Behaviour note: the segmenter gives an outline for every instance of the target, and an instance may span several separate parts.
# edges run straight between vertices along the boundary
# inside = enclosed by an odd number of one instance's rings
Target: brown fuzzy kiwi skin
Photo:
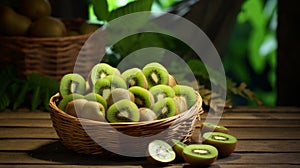
[[[80,113],[82,111],[84,104],[88,102],[86,99],[80,98],[82,99],[77,99],[73,100],[67,104],[65,111],[66,113],[75,117],[77,117],[77,113]]]
[[[140,120],[141,122],[145,121],[153,121],[157,119],[157,117],[155,113],[149,108],[142,107],[144,108],[139,108],[140,118],[139,122]]]
[[[177,85],[177,82],[174,76],[169,74],[168,77],[168,85],[171,87],[173,87]]]
[[[186,102],[185,99],[179,96],[177,96],[173,97],[173,98],[175,102],[178,113],[177,114],[184,112],[188,110],[188,107]]]
[[[106,121],[105,118],[105,109],[103,105],[102,104],[95,101],[87,101],[82,108],[82,112],[81,110],[79,114],[78,112],[78,117],[81,118],[93,120],[98,121],[102,121],[102,122]]]
[[[131,100],[133,103],[135,98],[134,95],[135,94],[133,94],[126,89],[122,88],[116,88],[112,90],[107,100],[108,107],[109,106],[110,106],[114,103],[120,100],[125,99]]]
[[[212,123],[203,122],[201,125],[201,130],[202,134],[206,133],[207,132],[221,132],[227,134],[229,133],[229,129],[223,126],[219,125],[211,124]]]

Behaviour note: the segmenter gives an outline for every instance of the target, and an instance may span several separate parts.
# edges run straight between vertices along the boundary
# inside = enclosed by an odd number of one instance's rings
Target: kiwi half
[[[107,101],[100,95],[96,93],[91,92],[91,93],[86,94],[84,97],[84,99],[88,100],[89,101],[95,101],[101,104],[102,104],[106,111],[108,104],[107,106]]]
[[[190,164],[192,165],[199,166],[208,166],[215,162],[218,156],[218,151],[214,146],[202,144],[192,144],[185,147],[184,148],[182,152],[182,155],[185,161]]]
[[[153,96],[154,97],[154,101],[157,102],[167,97],[173,98],[175,96],[175,92],[171,87],[167,85],[160,84],[155,86],[154,86],[149,89],[149,90]]]
[[[96,81],[99,79],[103,78],[110,75],[120,75],[120,71],[116,68],[113,67],[106,63],[99,63],[95,65],[94,65],[92,69],[91,70],[91,71],[89,79],[91,81],[91,85],[95,85]]]
[[[157,119],[157,116],[156,115],[151,109],[147,108],[139,108],[140,120],[138,121],[152,121]]]
[[[71,74],[66,74],[61,78],[60,82],[60,86],[59,90],[62,97],[64,97],[72,93],[84,94],[86,90],[86,85],[85,80],[80,74],[74,73],[69,73]]]
[[[126,81],[127,87],[129,88],[133,86],[138,86],[142,87],[146,89],[148,88],[148,84],[147,80],[145,76],[141,70],[142,69],[136,68],[132,68],[130,69],[129,69],[125,71],[121,74],[122,78]]]
[[[234,152],[235,148],[236,148],[237,140],[234,136],[220,132],[207,132],[203,134],[203,142],[204,144],[208,144],[214,146],[218,149],[219,155],[220,156],[222,157],[227,156]]]
[[[82,110],[77,113],[77,115],[79,118],[83,118],[98,121],[106,121],[105,116],[105,109],[103,105],[95,101],[88,101],[83,105]]]
[[[162,99],[162,100],[155,103],[153,107],[153,111],[156,113],[157,119],[161,119],[171,117],[177,114],[178,113],[175,102],[172,98],[167,97],[167,98]]]
[[[129,100],[125,99],[123,99],[111,105],[108,109],[106,113],[106,119],[110,122],[135,122],[139,121],[140,116],[139,115],[138,108],[136,105],[136,104]]]
[[[93,92],[99,94],[107,100],[112,90],[116,88],[122,88],[126,89],[127,87],[125,82],[120,76],[114,75],[110,75],[103,78],[97,80],[93,88]]]
[[[144,88],[138,86],[134,86],[128,89],[131,93],[133,93],[135,98],[134,100],[135,104],[140,108],[141,107],[153,108],[152,107],[154,103],[154,99],[153,96],[150,92],[150,91]]]
[[[188,145],[178,140],[174,139],[172,139],[173,145],[174,143],[173,148],[175,152],[178,157],[176,158],[183,158],[182,154],[183,150],[183,149]]]
[[[229,133],[229,129],[221,125],[217,125],[207,122],[203,122],[201,126],[201,130],[202,134],[206,133],[207,132],[222,132],[227,134]]]
[[[168,84],[169,74],[167,70],[164,66],[159,63],[155,62],[151,62],[153,63],[146,64],[143,68],[142,71],[144,74],[147,80],[148,84],[148,88],[150,88],[156,85],[161,84],[167,85]]]
[[[78,99],[73,100],[68,103],[67,104],[65,110],[66,113],[71,115],[75,117],[77,117],[77,113],[81,112],[83,108],[84,104],[88,102],[86,99],[80,98]]]
[[[84,98],[84,96],[80,94],[74,93],[67,95],[61,99],[58,105],[58,108],[62,110],[63,111],[65,111],[67,104],[73,100],[78,99]]]
[[[153,163],[159,163],[157,164],[165,163],[163,164],[169,163],[175,160],[176,156],[176,154],[172,148],[173,147],[166,142],[162,140],[152,140],[148,145],[148,153],[149,155],[148,160],[152,162]]]
[[[192,87],[184,85],[177,85],[173,87],[174,92],[175,90],[175,95],[180,97],[184,98],[187,104],[188,108],[191,108],[197,101],[197,94],[196,96],[195,91]]]
[[[107,102],[109,106],[116,102],[117,102],[124,99],[131,100],[133,103],[134,101],[134,94],[133,94],[126,89],[122,88],[116,88],[112,90],[111,91],[111,92],[109,96],[108,95],[108,99]]]

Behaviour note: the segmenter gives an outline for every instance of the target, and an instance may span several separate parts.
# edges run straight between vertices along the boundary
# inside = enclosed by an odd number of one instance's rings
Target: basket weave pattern
[[[50,113],[53,124],[53,126],[61,140],[62,144],[68,148],[79,153],[90,154],[97,154],[106,157],[111,157],[118,156],[115,152],[110,151],[119,151],[123,149],[142,149],[135,153],[137,156],[146,153],[140,153],[146,151],[148,141],[150,141],[158,138],[164,140],[168,141],[172,139],[180,139],[184,141],[189,141],[193,130],[193,125],[196,120],[201,120],[200,116],[203,111],[199,102],[197,103],[187,111],[175,116],[164,119],[152,121],[143,122],[111,123],[101,122],[77,118],[67,114],[59,109],[57,105],[61,98],[59,94],[57,94],[51,97],[49,105],[51,109]],[[133,139],[127,140],[123,138],[123,134],[134,137]],[[147,139],[139,139],[139,137],[151,137]],[[93,135],[93,138],[92,138],[88,135]],[[100,145],[95,142],[101,142]],[[107,150],[107,147],[112,150]]]

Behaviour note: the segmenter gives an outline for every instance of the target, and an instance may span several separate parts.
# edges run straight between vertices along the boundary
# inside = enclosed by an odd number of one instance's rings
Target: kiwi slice
[[[106,111],[107,107],[107,101],[100,95],[96,93],[91,92],[91,93],[86,94],[84,97],[84,99],[88,100],[89,101],[95,101],[101,104],[102,104]]]
[[[167,85],[160,84],[155,86],[154,86],[149,89],[149,90],[153,96],[154,97],[154,101],[157,102],[167,97],[173,98],[175,96],[175,92],[171,87]]]
[[[147,80],[145,76],[141,70],[142,69],[136,68],[132,68],[130,69],[129,69],[125,71],[121,74],[122,78],[126,81],[127,87],[129,88],[133,86],[138,86],[142,87],[146,89],[148,88],[148,84]]]
[[[90,73],[90,77],[89,78],[92,84],[92,85],[96,85],[95,84],[97,80],[105,77],[111,75],[120,75],[120,71],[116,68],[113,67],[106,63],[99,63],[95,65],[94,65]]]
[[[66,74],[61,78],[60,82],[60,86],[59,90],[62,97],[64,97],[72,93],[84,94],[86,90],[86,85],[85,80],[80,74],[74,73],[69,73],[71,74]]]
[[[173,87],[177,85],[177,82],[174,76],[169,74],[168,77],[168,86]]]
[[[178,113],[175,102],[172,98],[167,97],[167,98],[162,99],[162,100],[155,103],[153,107],[153,111],[156,113],[157,119],[161,119],[171,117],[177,114],[178,114]]]
[[[218,156],[218,151],[214,146],[203,144],[191,144],[183,148],[182,155],[185,161],[190,164],[196,166],[208,166],[215,162]]]
[[[65,110],[66,113],[71,115],[75,117],[77,117],[77,113],[81,112],[83,108],[84,104],[88,102],[88,100],[81,98],[80,99],[76,99],[71,101],[68,103],[67,104]]]
[[[174,150],[173,150],[171,145],[170,145],[166,142],[162,140],[152,140],[148,145],[148,151],[149,157],[147,157],[149,161],[150,161],[153,163],[169,163],[175,160],[176,156],[176,154]]]
[[[133,94],[126,89],[122,88],[116,88],[112,90],[111,91],[111,92],[109,96],[108,95],[108,99],[107,102],[110,107],[113,103],[114,103],[124,99],[131,100],[133,103],[134,101],[134,94]]]
[[[77,115],[79,118],[83,118],[98,121],[106,121],[105,116],[105,109],[103,105],[95,101],[88,101],[83,105],[82,110],[77,113]]]
[[[138,121],[152,121],[157,119],[157,116],[156,115],[151,109],[147,108],[139,108],[140,120]]]
[[[129,100],[125,99],[123,99],[111,105],[108,109],[106,113],[106,118],[109,122],[113,123],[114,122],[135,122],[139,121],[140,116],[139,115],[138,108],[136,105],[136,104]]]
[[[135,103],[139,108],[142,107],[152,108],[152,107],[154,103],[154,98],[152,94],[151,94],[149,90],[146,89],[139,86],[134,86],[128,89],[130,92],[134,94],[135,99]]]
[[[177,85],[173,87],[174,92],[175,90],[175,95],[180,97],[184,98],[187,104],[188,108],[191,108],[197,101],[197,97],[195,93],[195,91],[192,87],[184,85]]]
[[[99,94],[107,100],[112,90],[116,88],[122,88],[126,89],[127,87],[125,82],[120,76],[114,75],[110,75],[103,78],[97,80],[93,88],[93,92]]]
[[[174,96],[173,98],[175,102],[177,110],[178,110],[178,113],[180,113],[184,112],[188,110],[187,102],[186,102],[185,98],[178,96]]]
[[[164,66],[159,63],[155,62],[147,64],[143,67],[142,71],[144,74],[147,80],[148,84],[148,88],[150,88],[154,86],[159,84],[163,84],[167,85],[168,84],[169,74],[167,70]]]
[[[74,93],[67,95],[61,99],[58,105],[58,108],[62,110],[63,111],[65,111],[67,104],[73,100],[78,99],[84,98],[84,96],[80,94]]]
[[[214,146],[218,149],[219,155],[220,156],[222,157],[227,156],[234,152],[235,148],[236,148],[237,140],[234,136],[220,132],[207,132],[203,134],[203,143],[208,144]]]
[[[178,157],[179,158],[183,158],[182,154],[183,150],[183,149],[188,145],[178,140],[174,139],[172,139],[173,145],[174,143],[173,148],[175,152]]]
[[[201,126],[201,128],[202,126],[201,131],[203,134],[207,132],[222,132],[228,134],[229,130],[229,129],[221,125],[217,125],[207,122],[203,122]]]

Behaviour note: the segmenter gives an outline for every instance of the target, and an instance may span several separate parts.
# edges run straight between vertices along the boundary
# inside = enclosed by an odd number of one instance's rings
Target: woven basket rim
[[[63,111],[57,107],[56,103],[61,97],[59,93],[54,94],[50,99],[49,104],[50,108],[61,115],[65,116],[64,117],[72,119],[85,124],[93,124],[102,125],[111,126],[115,128],[132,127],[136,127],[140,126],[153,124],[157,123],[161,123],[161,124],[165,123],[169,123],[174,121],[184,116],[184,115],[188,115],[186,114],[193,109],[198,107],[200,110],[197,115],[201,115],[204,111],[203,111],[201,106],[202,104],[202,99],[199,93],[195,91],[195,92],[197,96],[197,102],[189,109],[177,115],[170,117],[162,119],[150,121],[129,122],[116,122],[114,123],[106,122],[91,120],[82,118],[78,118],[74,116],[68,114]]]

